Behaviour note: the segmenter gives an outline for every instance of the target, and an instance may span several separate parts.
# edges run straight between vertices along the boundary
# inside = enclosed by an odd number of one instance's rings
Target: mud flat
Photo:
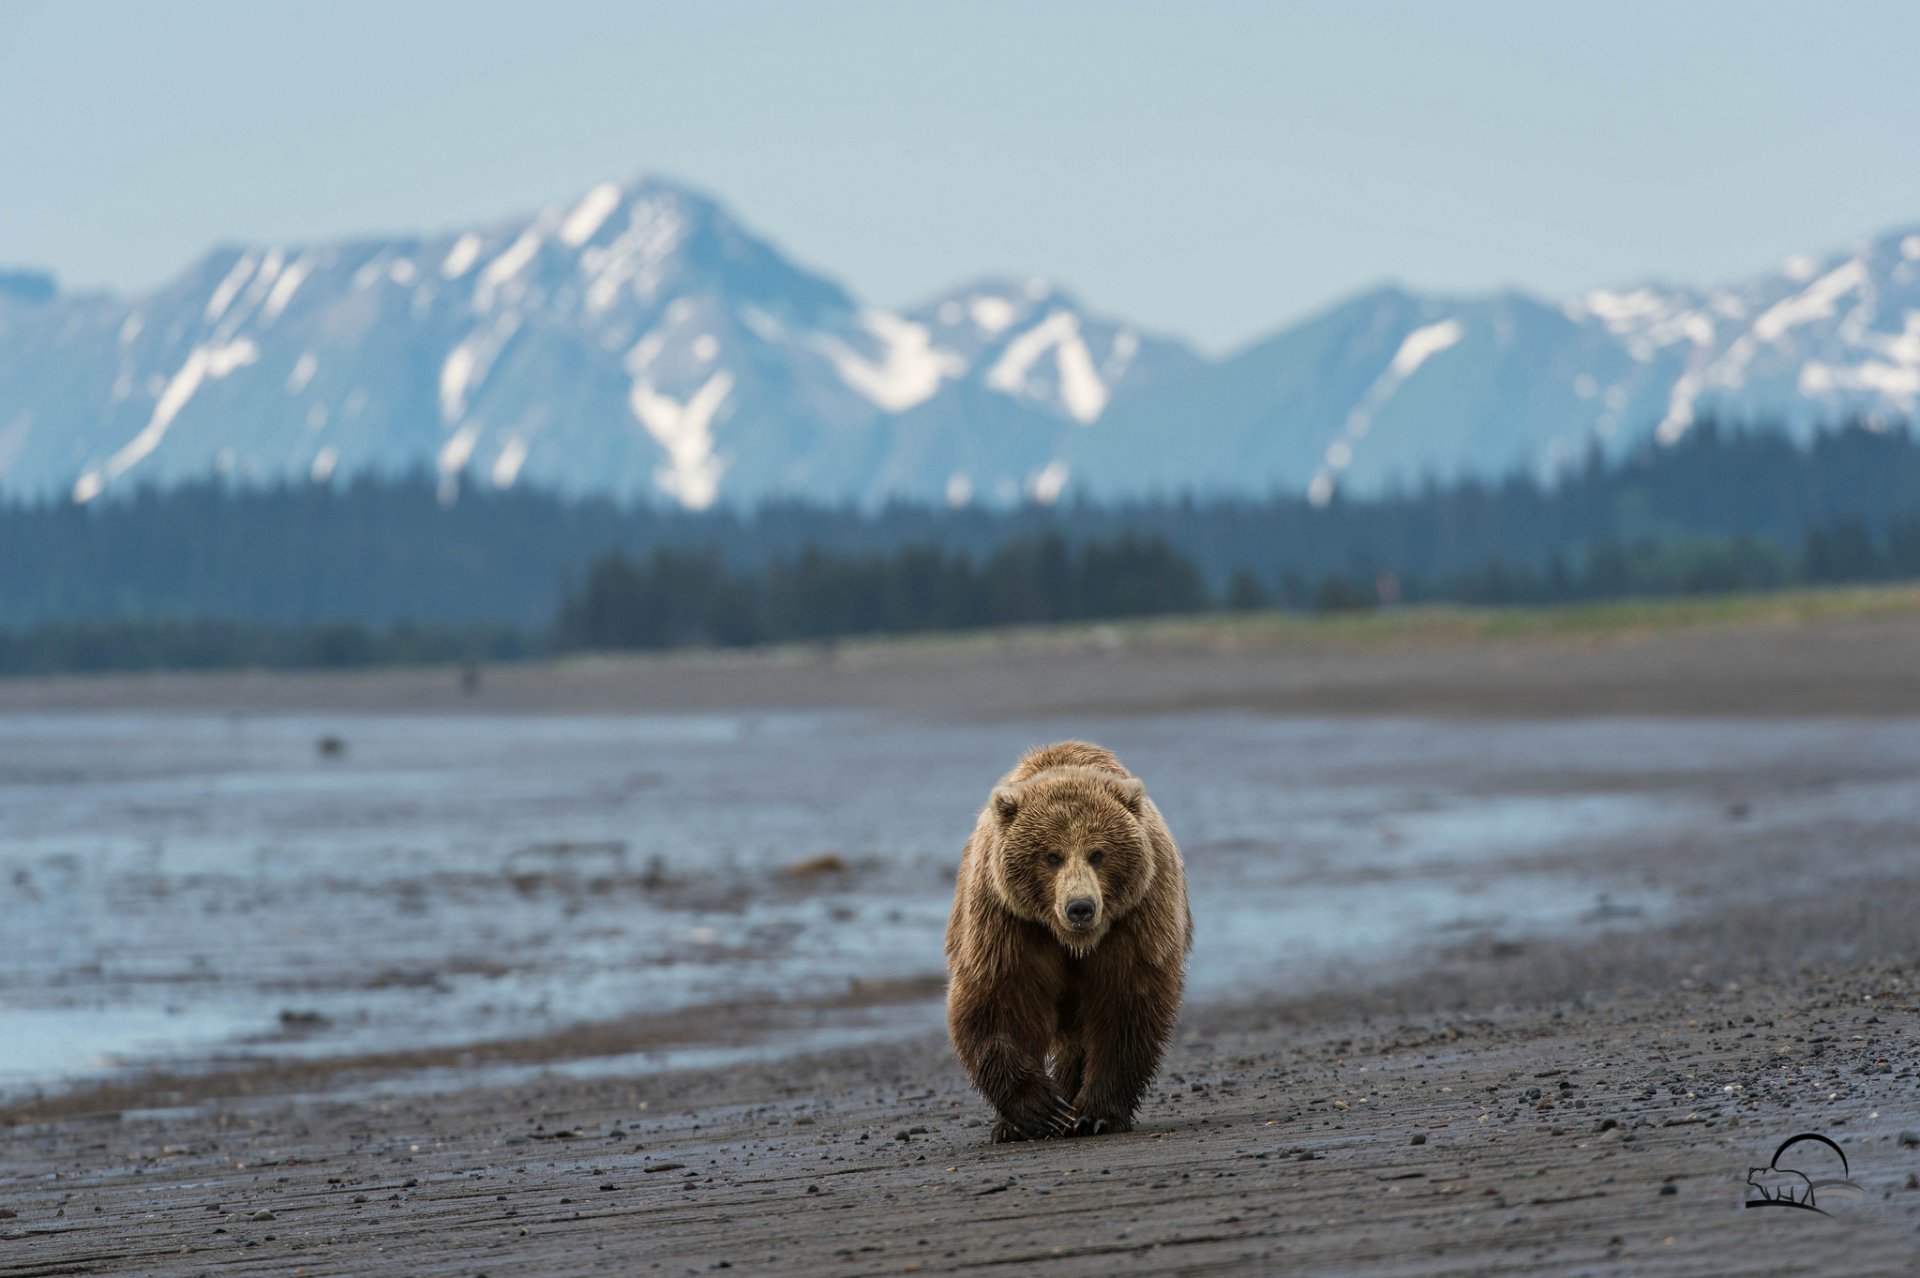
[[[53,998],[240,1002],[260,972],[330,1015],[357,1002],[390,1012],[327,1038],[301,1021],[218,1061],[175,1061],[0,1103],[0,1274],[354,1274],[761,1273],[1912,1274],[1920,1247],[1920,759],[1911,619],[1853,617],[1407,644],[1368,636],[1358,649],[1173,634],[1010,641],[1013,656],[970,645],[502,671],[467,701],[426,673],[5,685],[0,696],[40,744],[1,761],[0,845],[34,938],[0,953],[10,1003],[50,972]],[[1168,806],[1200,890],[1196,995],[1135,1134],[989,1147],[986,1114],[943,1044],[926,963],[942,904],[947,804],[964,820],[985,772],[1028,731],[1076,728],[1117,739]],[[634,825],[657,787],[627,764],[603,778],[579,759],[609,753],[577,723],[526,720],[512,750],[551,749],[570,788],[488,786],[494,807],[453,806],[424,772],[343,818],[334,793],[371,794],[438,730],[359,725],[342,760],[312,762],[312,721],[278,719],[319,698],[328,714],[454,709],[564,716],[591,692],[594,711],[848,710],[866,717],[800,752],[868,798],[820,805],[821,779],[796,767],[779,806],[754,806],[721,764],[747,750],[791,757],[796,739],[770,728],[659,747],[686,766],[664,790],[706,795],[672,835],[764,885],[753,900],[679,862],[600,865],[604,825]],[[715,996],[643,1015],[591,1015],[646,931],[681,947],[699,929]],[[1749,1208],[1748,1172],[1806,1131],[1837,1143],[1859,1195],[1822,1188],[1816,1211]],[[252,716],[246,768],[229,767],[225,735],[180,729],[157,767],[109,748],[131,696],[158,716],[222,706]],[[333,887],[360,912],[343,962],[320,933],[291,946],[279,935],[328,862],[360,839]],[[1258,950],[1257,939],[1319,920],[1382,944],[1323,965]],[[900,962],[853,986],[805,981],[840,930]],[[133,927],[97,972],[71,942],[94,899]],[[246,938],[237,963],[182,964],[176,916],[205,909],[188,933]],[[586,986],[567,1024],[486,1016],[517,988],[543,1008]],[[1835,1155],[1805,1143],[1762,1183],[1844,1178]],[[797,881],[756,872],[831,850],[852,869]],[[937,711],[957,726],[905,757],[895,723],[928,724]],[[562,818],[585,824],[531,858],[512,839]],[[452,970],[446,938],[465,935],[507,959]],[[828,845],[807,820],[844,826],[858,812],[871,846]],[[377,943],[392,946],[372,987],[346,982]],[[831,896],[841,874],[885,877],[886,891]],[[1188,741],[1234,723],[1244,735],[1198,758]],[[72,867],[124,855],[139,873],[93,878]],[[728,919],[759,919],[758,947],[729,947]],[[767,998],[747,994],[779,962],[800,975]],[[891,822],[906,793],[931,806],[926,826]],[[467,740],[483,770],[520,756]],[[1313,721],[1219,712],[1308,708]],[[1419,943],[1388,945],[1404,917]]]
[[[1759,837],[1737,890],[1667,926],[1615,929],[1584,943],[1465,938],[1414,976],[1297,994],[1283,987],[1192,1006],[1135,1134],[1017,1146],[987,1146],[985,1114],[937,1034],[670,1072],[576,1067],[611,1049],[592,1031],[522,1044],[321,1062],[265,1062],[196,1083],[159,1075],[13,1108],[0,1131],[0,1273],[545,1274],[583,1272],[817,1274],[960,1273],[1805,1274],[1909,1275],[1920,1240],[1920,965],[1915,965],[1911,841],[1867,824],[1844,830],[1815,858]],[[1825,1211],[1746,1209],[1748,1172],[1801,1132],[1821,1132],[1843,1148],[1858,1198],[1820,1190]],[[1817,1180],[1844,1174],[1805,1144],[1783,1164]],[[709,1012],[726,1022],[771,1012],[736,1008]],[[685,1033],[709,1042],[720,1029],[688,1024]]]
[[[1760,913],[1602,947],[1456,955],[1422,981],[1331,998],[1194,1008],[1136,1134],[989,1147],[981,1108],[937,1040],[827,1052],[716,1071],[412,1091],[227,1098],[180,1111],[11,1116],[0,1183],[0,1273],[548,1274],[578,1272],[821,1274],[949,1273],[1910,1274],[1919,1242],[1920,970],[1890,952],[1911,949],[1910,915],[1879,900],[1854,899],[1822,905],[1797,925]],[[1844,1148],[1860,1199],[1822,1198],[1830,1213],[1744,1209],[1746,1171],[1800,1131],[1822,1131]],[[1812,965],[1782,971],[1779,956],[1803,940]]]

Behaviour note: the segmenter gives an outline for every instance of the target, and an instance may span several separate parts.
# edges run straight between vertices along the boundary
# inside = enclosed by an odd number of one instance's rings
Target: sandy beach
[[[999,1147],[938,1030],[938,984],[917,961],[830,994],[721,1001],[408,1047],[382,1038],[322,1055],[271,1042],[212,1068],[182,1060],[14,1099],[0,1116],[0,1273],[821,1273],[1910,1274],[1920,1250],[1920,859],[1913,716],[1920,715],[1920,620],[1853,616],[1636,631],[1322,643],[1176,631],[1072,634],[491,671],[472,697],[446,672],[135,677],[0,684],[0,714],[61,723],[103,713],[538,715],[832,710],[950,717],[993,740],[994,723],[1087,720],[1177,757],[1179,732],[1229,712],[1254,726],[1309,715],[1323,744],[1385,716],[1354,749],[1371,758],[1385,741],[1435,742],[1430,775],[1396,762],[1393,784],[1438,797],[1432,824],[1413,801],[1358,867],[1307,858],[1302,885],[1349,878],[1362,906],[1414,884],[1448,884],[1447,911],[1520,880],[1577,899],[1564,921],[1524,927],[1531,908],[1486,905],[1476,926],[1425,930],[1417,947],[1293,968],[1282,959],[1242,979],[1215,954],[1135,1134]],[[1475,800],[1535,823],[1565,804],[1604,831],[1511,834],[1484,853],[1405,862],[1401,844],[1440,841]],[[1848,1162],[1806,1143],[1780,1166],[1858,1186],[1823,1191],[1819,1212],[1749,1209],[1748,1173],[1803,1131],[1830,1137]],[[1188,857],[1236,858],[1247,876],[1290,840],[1199,822]],[[1345,762],[1324,775],[1359,804],[1382,782]],[[679,1043],[705,1054],[646,1066],[628,1054]],[[910,871],[937,915],[948,891],[912,861]]]

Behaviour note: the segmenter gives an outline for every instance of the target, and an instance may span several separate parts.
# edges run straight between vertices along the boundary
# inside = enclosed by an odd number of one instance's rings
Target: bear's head
[[[1152,848],[1142,818],[1148,801],[1140,781],[1094,768],[1057,768],[1018,784],[996,788],[991,798],[991,818],[998,832],[992,874],[1002,900],[1015,915],[1048,927],[1066,948],[1078,956],[1091,952],[1112,926],[1143,900],[1155,874]]]

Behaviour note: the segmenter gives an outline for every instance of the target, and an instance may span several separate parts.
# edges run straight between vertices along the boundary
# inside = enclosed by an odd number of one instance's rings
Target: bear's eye
[[[1063,857],[1057,853],[1050,853],[1047,857],[1047,865],[1051,868],[1058,869],[1063,863]]]
[[[1088,858],[1089,865],[1097,867],[1101,864],[1104,858],[1104,851],[1094,851]]]

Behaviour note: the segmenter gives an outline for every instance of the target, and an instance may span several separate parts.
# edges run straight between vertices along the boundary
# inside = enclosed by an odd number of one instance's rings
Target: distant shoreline
[[[1695,599],[1639,600],[1561,608],[1470,609],[1426,607],[1318,616],[1284,613],[1229,614],[854,640],[818,645],[591,655],[483,666],[469,691],[460,665],[311,670],[241,670],[18,677],[0,680],[0,713],[68,712],[632,714],[839,708],[985,717],[1220,710],[1312,715],[1348,714],[1520,718],[1599,715],[1888,716],[1920,714],[1920,587],[1903,585]]]

